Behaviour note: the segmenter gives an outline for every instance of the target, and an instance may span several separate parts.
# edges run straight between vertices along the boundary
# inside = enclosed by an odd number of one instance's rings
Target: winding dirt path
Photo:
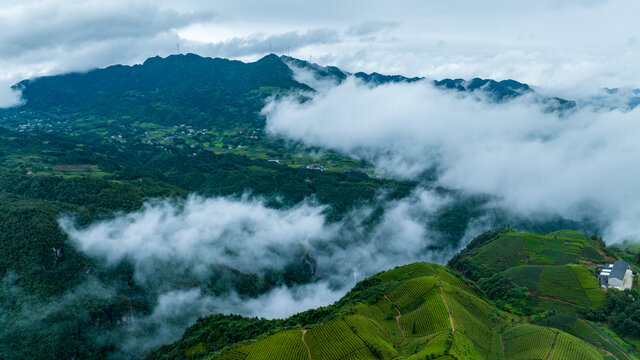
[[[555,348],[557,340],[559,333],[556,333],[555,337],[554,338],[554,342],[553,340],[552,346],[546,359],[549,360],[551,357]]]
[[[506,360],[505,349],[503,338],[503,334],[501,332],[500,337],[500,338],[502,350],[502,351],[503,356]]]
[[[434,334],[422,348],[420,351],[422,351],[428,348],[428,347],[432,342],[432,341],[440,335],[446,332],[446,329],[445,331],[441,331]]]
[[[451,312],[447,302],[444,296],[443,285],[442,287],[442,282],[439,280],[441,292],[441,296],[444,303],[446,307],[448,314],[451,326],[452,332],[455,332],[455,329],[453,320]]]
[[[399,329],[400,329],[402,336],[403,340],[401,344],[403,344],[406,340],[405,332],[404,331],[401,325],[400,320],[402,316],[401,312],[400,311],[396,306],[395,309],[396,310],[398,314],[396,317],[396,321]],[[392,305],[393,303],[389,297],[385,294],[384,296]]]
[[[540,294],[537,294],[534,292],[529,291],[529,295],[530,294],[533,296],[557,302],[564,303],[574,306],[582,308],[586,308],[585,307],[584,305],[580,305],[572,302],[561,299],[548,296]]]
[[[306,348],[308,353],[308,356],[309,360],[312,360],[311,356],[311,352],[309,347],[304,338],[308,330],[302,330],[302,338],[301,336],[302,341]]]

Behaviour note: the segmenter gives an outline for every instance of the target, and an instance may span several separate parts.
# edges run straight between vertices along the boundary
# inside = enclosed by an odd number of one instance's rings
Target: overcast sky
[[[435,78],[450,77],[471,77],[512,78],[545,88],[560,89],[566,92],[598,87],[640,87],[640,26],[636,20],[640,10],[640,2],[633,0],[610,1],[602,0],[529,1],[495,0],[488,3],[469,0],[429,1],[396,1],[373,5],[369,0],[308,2],[290,0],[270,2],[251,0],[215,1],[188,0],[177,2],[162,0],[121,1],[83,0],[0,0],[0,99],[8,97],[7,85],[27,77],[101,67],[118,63],[133,64],[155,55],[165,56],[176,51],[176,43],[180,43],[182,52],[194,52],[202,55],[254,60],[269,52],[284,53],[289,47],[290,55],[325,65],[333,64],[350,71],[397,73]]]

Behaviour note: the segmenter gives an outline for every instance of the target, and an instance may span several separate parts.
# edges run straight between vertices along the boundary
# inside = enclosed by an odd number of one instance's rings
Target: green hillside
[[[554,308],[560,306],[590,308],[600,309],[606,306],[606,298],[594,274],[595,269],[582,265],[563,265],[559,266],[525,265],[507,269],[503,272],[518,285],[525,287],[536,296],[538,305],[543,308]]]
[[[604,247],[601,239],[595,236],[590,238],[578,232],[565,230],[543,235],[528,233],[520,233],[506,229],[502,229],[484,234],[475,239],[462,251],[450,260],[449,265],[480,285],[490,298],[498,302],[503,308],[523,314],[528,314],[540,310],[556,310],[568,313],[574,313],[586,309],[602,309],[607,305],[607,301],[595,275],[595,265],[614,260],[612,251]]]
[[[604,359],[606,354],[613,352],[609,344],[596,341],[590,333],[586,335],[571,328],[528,324],[527,319],[504,312],[484,300],[473,285],[444,267],[425,263],[415,263],[378,274],[362,282],[341,300],[328,307],[299,314],[284,320],[263,320],[271,324],[270,329],[257,336],[248,334],[245,339],[223,343],[210,341],[217,330],[204,318],[188,330],[182,340],[147,354],[146,359],[219,359],[226,360],[271,359],[474,359]],[[244,318],[236,318],[238,322],[248,321]],[[628,359],[618,354],[615,359]]]
[[[512,267],[523,265],[562,265],[578,263],[592,263],[599,264],[606,261],[607,256],[602,249],[602,244],[576,231],[564,230],[544,235],[529,233],[520,233],[510,230],[503,230],[485,239],[480,237],[468,245],[466,249],[452,259],[451,263],[462,272],[473,278],[485,277],[489,274],[502,271]]]
[[[621,344],[615,340],[604,335],[599,331],[597,326],[585,320],[569,315],[554,315],[544,320],[544,325],[556,328],[562,330],[579,338],[597,347],[602,349],[611,356],[620,359],[634,359],[635,357],[629,354],[629,350],[627,346]]]

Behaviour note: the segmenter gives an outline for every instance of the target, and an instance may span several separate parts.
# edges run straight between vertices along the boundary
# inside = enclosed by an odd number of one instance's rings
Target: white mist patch
[[[238,305],[245,309],[241,313],[248,316],[255,316],[264,317],[270,319],[283,319],[300,312],[331,304],[340,299],[350,288],[352,284],[348,286],[335,289],[330,287],[328,283],[324,282],[307,284],[293,288],[289,288],[282,286],[275,289],[264,295],[257,298],[245,300]]]
[[[284,60],[292,71],[294,79],[298,82],[305,84],[318,91],[322,91],[327,90],[337,85],[335,79],[327,77],[328,78],[321,78],[316,76],[316,72],[308,69],[297,66],[295,63]],[[307,65],[313,67],[318,65],[312,64]]]
[[[403,83],[372,87],[350,78],[340,85],[321,91],[310,101],[300,103],[292,97],[270,102],[264,109],[269,133],[305,142],[310,145],[332,148],[354,157],[371,161],[382,171],[395,177],[411,178],[436,165],[439,171],[439,184],[469,192],[496,195],[507,209],[524,214],[552,212],[577,221],[588,215],[597,219],[606,230],[608,241],[640,237],[640,226],[636,224],[640,215],[640,163],[636,160],[640,149],[637,135],[640,131],[640,111],[602,111],[587,107],[563,118],[548,112],[531,99],[524,97],[500,104],[479,100],[475,96],[437,89],[430,82]]]
[[[0,108],[7,108],[19,105],[22,103],[21,92],[15,90],[11,88],[9,84],[0,81]]]
[[[146,204],[141,210],[96,223],[84,229],[76,228],[70,218],[62,219],[60,224],[81,251],[91,256],[103,258],[112,266],[127,258],[135,265],[138,278],[152,274],[158,263],[169,263],[196,273],[207,273],[209,265],[226,265],[247,272],[259,272],[266,268],[280,268],[285,258],[296,250],[298,246],[308,247],[311,240],[325,239],[331,236],[331,227],[325,225],[324,207],[311,205],[305,202],[286,210],[276,210],[268,207],[260,200],[217,198],[204,198],[193,196],[183,201],[153,201]]]
[[[437,254],[424,250],[431,245],[437,245],[438,238],[428,229],[427,224],[439,207],[449,203],[449,199],[423,188],[418,188],[408,197],[386,203],[384,215],[374,229],[365,230],[361,222],[370,214],[370,209],[364,208],[354,210],[340,223],[328,223],[323,213],[325,207],[305,201],[291,208],[275,209],[266,206],[262,199],[216,197],[210,198],[191,196],[184,200],[167,199],[148,202],[138,211],[97,222],[85,228],[78,228],[70,217],[60,219],[60,225],[80,251],[92,257],[105,260],[112,267],[125,260],[131,262],[134,267],[137,281],[143,283],[156,276],[162,267],[170,266],[172,271],[198,277],[208,275],[211,265],[224,265],[245,272],[258,274],[267,269],[282,269],[286,262],[304,252],[310,253],[317,261],[317,273],[327,279],[347,277],[352,282],[354,272],[366,276],[389,267],[419,260],[445,262],[449,254]]]

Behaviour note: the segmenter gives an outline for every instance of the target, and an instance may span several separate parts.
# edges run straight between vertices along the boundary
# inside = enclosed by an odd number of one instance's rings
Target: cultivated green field
[[[590,269],[583,265],[542,266],[540,265],[532,266],[520,266],[507,269],[504,273],[512,279],[516,284],[526,287],[535,295],[550,300],[554,300],[578,307],[601,308],[606,305],[606,298],[595,276]]]
[[[369,286],[359,288],[358,293],[349,293],[346,298],[359,299],[352,302],[343,302],[339,308],[334,309],[332,319],[304,328],[285,330],[243,346],[232,347],[222,354],[216,355],[209,358],[226,360],[245,359],[327,359],[333,360],[344,359],[478,359],[603,359],[603,345],[593,341],[582,340],[555,327],[516,323],[516,317],[499,310],[478,296],[475,288],[443,267],[425,263],[416,263],[381,273],[368,280]],[[589,339],[592,334],[581,328],[583,333],[576,330],[572,332]],[[567,266],[568,271],[573,271],[573,267]]]
[[[512,231],[505,233],[489,243],[473,251],[471,255],[476,262],[484,264],[493,270],[503,271],[509,268],[521,265],[562,265],[582,262],[595,263],[601,263],[605,261],[604,257],[599,251],[594,241],[579,232],[564,230],[544,235],[528,233],[519,233]]]

